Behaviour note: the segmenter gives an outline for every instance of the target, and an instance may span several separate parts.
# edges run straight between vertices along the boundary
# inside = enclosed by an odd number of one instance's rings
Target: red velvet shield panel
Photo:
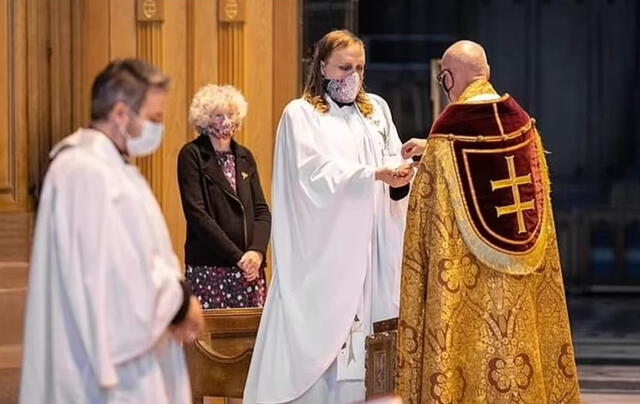
[[[478,235],[495,247],[509,253],[526,253],[534,246],[540,234],[544,215],[544,193],[536,140],[537,133],[528,114],[512,97],[506,95],[493,102],[452,104],[446,108],[433,125],[430,136],[447,138],[453,142],[458,175],[468,214]]]
[[[534,246],[541,231],[541,224],[545,207],[544,198],[544,191],[538,154],[535,129],[531,128],[520,136],[504,141],[481,142],[453,140],[458,174],[466,204],[466,208],[476,230],[482,238],[500,249],[515,253],[525,253]]]

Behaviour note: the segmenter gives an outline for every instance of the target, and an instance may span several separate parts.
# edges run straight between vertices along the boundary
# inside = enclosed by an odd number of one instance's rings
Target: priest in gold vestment
[[[497,94],[489,82],[489,66],[482,46],[470,41],[460,41],[451,46],[444,54],[438,80],[452,101],[434,123],[427,140],[411,139],[403,148],[404,156],[423,155],[410,199],[404,251],[398,345],[398,368],[397,391],[408,404],[517,403],[543,404],[580,403],[580,396],[550,197],[548,171],[541,139],[533,120],[511,96]]]

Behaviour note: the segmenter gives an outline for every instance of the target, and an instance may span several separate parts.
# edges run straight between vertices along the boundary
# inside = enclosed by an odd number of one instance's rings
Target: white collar
[[[469,99],[465,100],[464,103],[475,102],[489,101],[497,99],[501,98],[499,97],[501,96],[497,94],[488,93],[484,94],[479,94],[469,98]]]
[[[111,163],[115,163],[126,164],[125,160],[111,139],[107,135],[93,128],[79,128],[77,131],[64,138],[53,147],[49,155],[52,159],[57,156],[60,152],[69,147],[81,147],[91,152],[100,158]]]

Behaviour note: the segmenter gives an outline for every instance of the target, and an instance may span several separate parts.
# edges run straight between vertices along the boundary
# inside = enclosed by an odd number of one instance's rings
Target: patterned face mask
[[[226,140],[234,136],[238,128],[238,124],[236,122],[231,116],[224,114],[217,114],[213,119],[212,124],[208,127],[203,129],[203,133],[221,140]]]
[[[346,104],[354,102],[360,90],[361,84],[361,76],[355,71],[342,79],[325,79],[326,87],[326,91],[333,100],[340,103]]]

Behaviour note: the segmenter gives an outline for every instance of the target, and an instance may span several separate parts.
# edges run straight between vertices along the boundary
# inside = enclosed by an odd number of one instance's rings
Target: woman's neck
[[[231,138],[225,139],[220,139],[210,135],[211,142],[213,147],[215,151],[224,152],[232,151],[231,150]]]

